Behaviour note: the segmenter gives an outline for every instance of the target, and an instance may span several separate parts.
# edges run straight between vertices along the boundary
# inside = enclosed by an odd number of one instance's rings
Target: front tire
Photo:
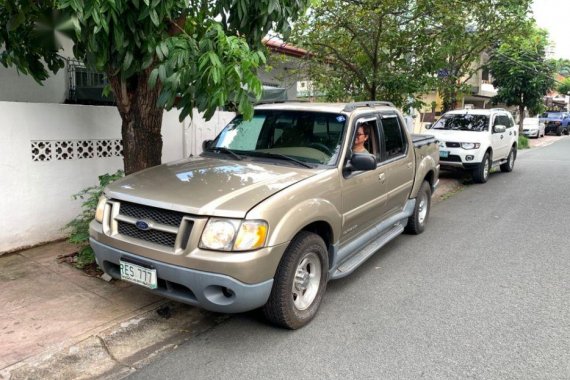
[[[327,248],[322,238],[314,233],[302,231],[291,241],[282,258],[276,273],[272,290],[268,301],[263,308],[264,315],[270,322],[278,326],[290,329],[298,329],[309,323],[316,315],[326,289],[328,274],[328,257]]]
[[[500,170],[503,172],[510,172],[513,170],[516,158],[516,148],[512,147],[507,159],[506,163],[500,165]]]
[[[428,219],[431,206],[431,187],[427,181],[424,181],[421,186],[416,198],[416,202],[414,210],[412,215],[408,218],[408,222],[405,228],[405,232],[411,234],[417,235],[423,232]]]
[[[473,171],[473,179],[475,183],[486,183],[488,179],[489,173],[491,168],[491,164],[489,152],[486,152],[482,161]]]

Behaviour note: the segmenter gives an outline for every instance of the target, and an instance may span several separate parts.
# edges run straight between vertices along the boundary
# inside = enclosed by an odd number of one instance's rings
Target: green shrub
[[[524,149],[528,149],[529,147],[529,142],[527,137],[519,134],[518,139],[518,148],[519,150]]]
[[[94,218],[98,201],[105,187],[114,181],[124,176],[124,172],[120,170],[113,174],[106,174],[99,176],[99,185],[87,188],[72,196],[75,200],[80,199],[84,200],[81,213],[66,225],[63,229],[70,232],[69,242],[78,246],[78,252],[75,266],[81,269],[90,264],[95,263],[95,257],[92,249],[89,244],[89,224]]]

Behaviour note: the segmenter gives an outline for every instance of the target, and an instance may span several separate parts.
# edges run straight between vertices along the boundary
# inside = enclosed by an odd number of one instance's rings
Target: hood
[[[220,216],[242,218],[254,206],[266,198],[295,183],[318,173],[322,170],[300,168],[288,166],[280,166],[248,161],[232,161],[214,158],[197,157],[186,160],[157,166],[128,176],[109,185],[105,190],[105,194],[111,198],[198,215]]]
[[[481,142],[482,135],[487,132],[462,131],[452,130],[438,130],[430,129],[427,133],[431,134],[438,140],[444,142],[457,142],[461,143],[468,142],[472,142],[474,143]]]
[[[560,122],[564,120],[564,118],[556,116],[552,116],[548,117],[539,117],[539,121],[541,122],[545,122],[558,121]]]

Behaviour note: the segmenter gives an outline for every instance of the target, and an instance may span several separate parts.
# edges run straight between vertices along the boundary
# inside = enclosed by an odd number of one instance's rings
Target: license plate
[[[127,262],[123,261],[120,261],[120,265],[121,279],[127,281],[153,289],[157,289],[157,282],[156,269],[151,269]]]
[[[445,158],[447,158],[449,155],[449,151],[441,151],[439,152],[440,156],[440,157]]]

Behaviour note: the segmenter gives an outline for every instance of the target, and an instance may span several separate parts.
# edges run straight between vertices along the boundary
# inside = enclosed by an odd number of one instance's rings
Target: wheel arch
[[[301,228],[297,234],[303,231],[314,233],[322,238],[327,248],[329,259],[329,270],[333,262],[334,255],[333,246],[334,242],[333,237],[334,236],[332,226],[327,222],[323,220],[319,220],[311,223]]]

